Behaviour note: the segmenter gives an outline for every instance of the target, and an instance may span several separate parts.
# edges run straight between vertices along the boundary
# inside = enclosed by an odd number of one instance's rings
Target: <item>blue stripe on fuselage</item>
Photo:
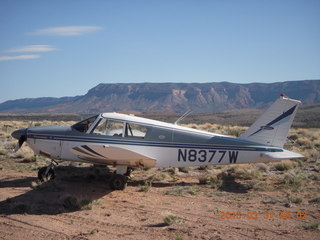
[[[251,146],[246,147],[242,146],[224,145],[205,144],[185,143],[173,143],[165,142],[163,143],[159,142],[141,141],[137,140],[113,139],[105,139],[88,137],[78,136],[80,137],[70,136],[53,135],[41,134],[30,134],[27,138],[53,140],[59,141],[82,142],[96,143],[109,144],[130,145],[141,146],[158,147],[181,148],[186,148],[217,149],[237,150],[250,151],[259,151],[278,152],[282,152],[283,150],[278,148],[260,147]]]

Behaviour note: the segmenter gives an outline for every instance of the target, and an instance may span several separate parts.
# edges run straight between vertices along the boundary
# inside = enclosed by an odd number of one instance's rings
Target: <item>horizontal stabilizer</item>
[[[305,157],[301,154],[293,152],[287,150],[283,150],[283,152],[272,152],[262,153],[263,157],[265,157],[269,159],[276,160],[288,159],[297,158],[301,158]]]

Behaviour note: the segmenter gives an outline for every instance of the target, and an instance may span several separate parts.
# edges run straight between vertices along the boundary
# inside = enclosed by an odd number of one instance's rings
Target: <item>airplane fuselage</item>
[[[41,155],[54,159],[81,162],[87,162],[112,165],[122,165],[134,167],[159,167],[157,168],[192,166],[257,162],[270,161],[270,158],[266,157],[265,153],[283,152],[283,149],[269,146],[265,146],[236,138],[200,131],[171,124],[163,124],[162,126],[157,122],[137,122],[136,116],[131,121],[127,119],[120,119],[123,124],[129,123],[140,124],[147,129],[147,134],[142,138],[123,135],[121,136],[110,136],[94,134],[89,132],[79,132],[71,126],[61,127],[58,126],[29,128],[27,134],[27,143],[33,149],[35,153]]]

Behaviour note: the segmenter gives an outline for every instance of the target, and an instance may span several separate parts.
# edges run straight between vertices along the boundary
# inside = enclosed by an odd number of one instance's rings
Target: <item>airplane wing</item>
[[[122,165],[134,167],[154,167],[156,163],[156,160],[136,152],[119,147],[117,147],[106,145],[83,145],[72,148],[70,151],[75,154],[81,159],[89,162],[96,163],[111,165]]]

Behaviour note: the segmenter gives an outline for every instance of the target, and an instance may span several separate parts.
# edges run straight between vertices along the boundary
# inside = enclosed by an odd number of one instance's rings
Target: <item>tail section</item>
[[[301,103],[300,101],[288,98],[281,94],[280,98],[273,103],[258,119],[240,138],[250,141],[266,145],[274,146],[282,148],[285,142],[288,135],[289,130],[291,126],[299,105]]]

